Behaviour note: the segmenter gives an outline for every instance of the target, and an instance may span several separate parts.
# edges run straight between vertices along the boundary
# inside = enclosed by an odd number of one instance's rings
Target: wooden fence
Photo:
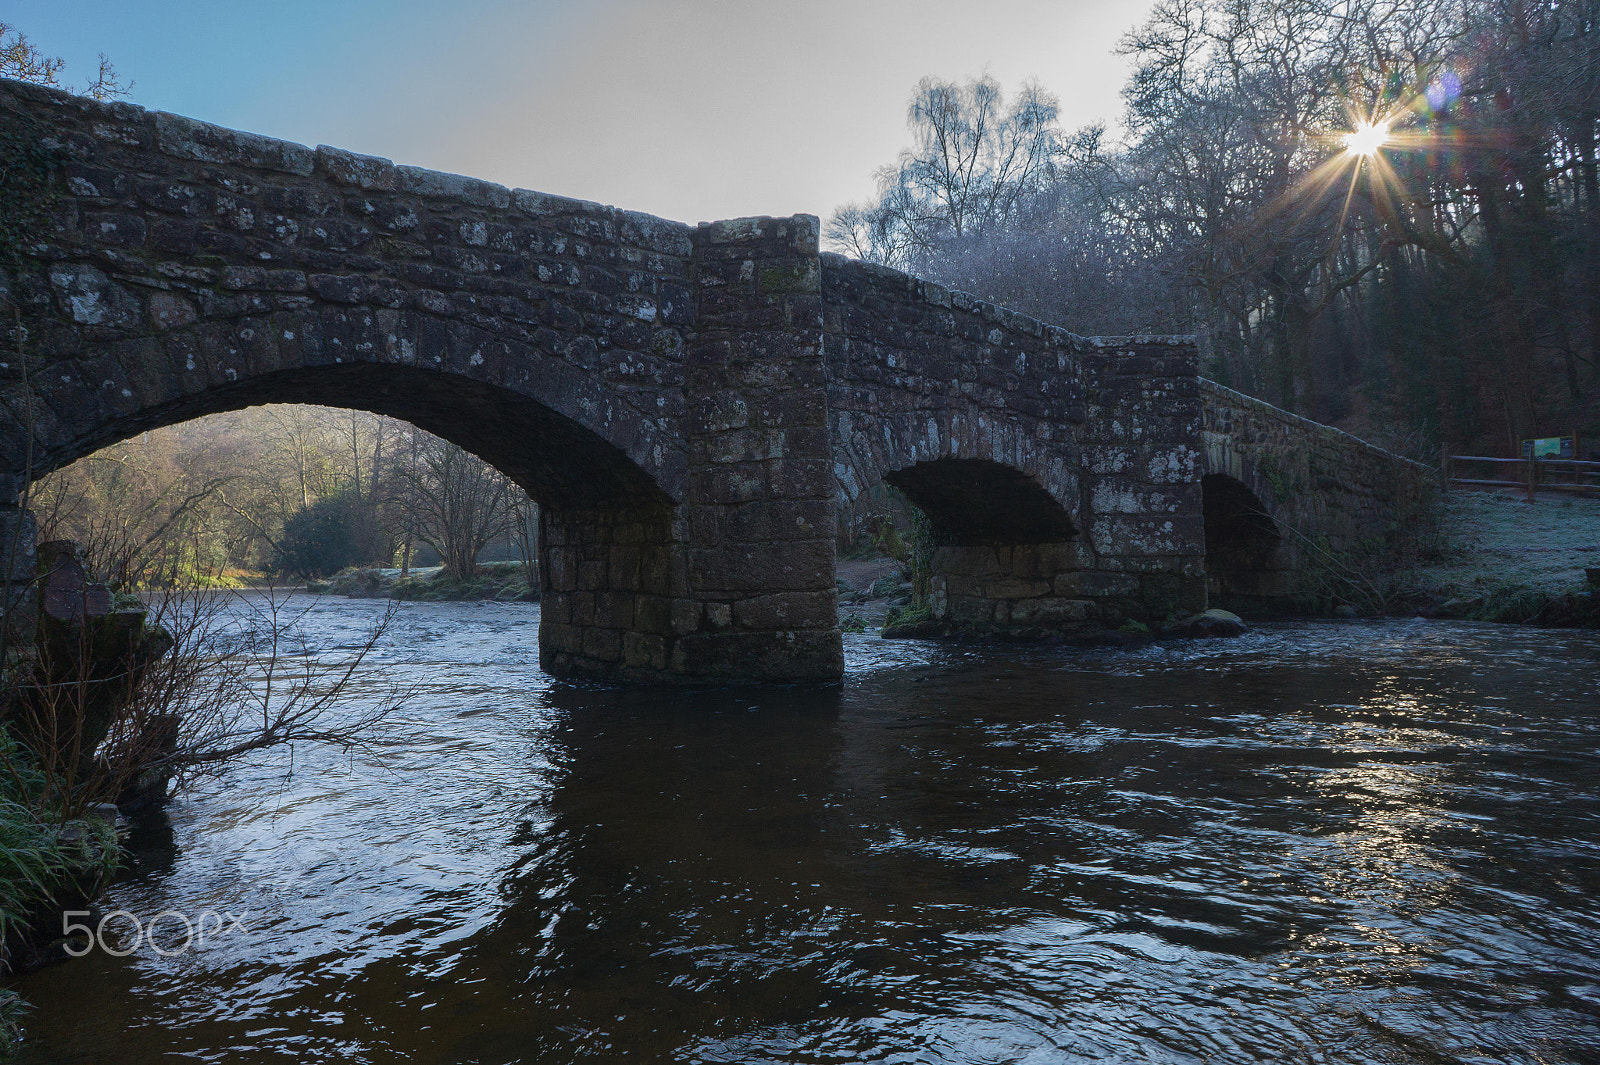
[[[1447,489],[1458,486],[1473,488],[1516,488],[1525,490],[1528,502],[1533,502],[1537,491],[1573,493],[1600,497],[1600,462],[1549,458],[1499,458],[1483,456],[1451,455],[1446,450],[1441,459],[1441,479]],[[1489,472],[1489,477],[1459,475],[1463,465],[1472,473]]]

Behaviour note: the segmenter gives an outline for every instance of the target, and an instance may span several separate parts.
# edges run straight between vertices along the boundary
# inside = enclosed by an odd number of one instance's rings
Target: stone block
[[[629,670],[665,671],[668,663],[667,642],[662,636],[643,632],[627,632],[622,636],[622,665]]]
[[[578,586],[578,558],[569,548],[557,547],[554,540],[558,533],[557,529],[546,526],[544,533],[544,570],[540,574],[544,587],[551,592],[574,592]]]
[[[577,587],[586,590],[607,588],[609,567],[606,560],[581,561],[577,568]]]
[[[445,173],[407,165],[400,165],[395,168],[397,190],[436,199],[449,199],[477,206],[507,208],[511,205],[511,191],[503,185],[467,176]]]
[[[611,547],[608,573],[609,585],[612,589],[632,591],[640,589],[641,582],[642,548],[636,543],[616,543]]]
[[[700,629],[704,611],[703,604],[696,600],[684,599],[671,599],[669,609],[671,630],[674,634],[682,635],[694,632]]]
[[[1129,596],[1138,593],[1140,586],[1140,579],[1131,573],[1087,570],[1059,575],[1053,583],[1057,595],[1077,595],[1094,597]]]
[[[835,543],[831,536],[823,540],[787,542],[783,544],[727,545],[705,548],[691,547],[689,554],[689,587],[694,593],[712,596],[728,593],[737,596],[782,591],[813,591],[834,588]]]
[[[598,203],[520,188],[512,191],[513,201],[518,209],[535,218],[544,218],[568,215],[598,215],[607,213],[612,209]]]
[[[800,540],[818,540],[830,534],[835,522],[834,506],[830,500],[788,500],[778,499],[748,503],[720,508],[720,530],[725,539],[734,542],[779,542]]]
[[[698,226],[693,235],[696,240],[713,245],[740,244],[751,244],[761,240],[774,219],[767,217],[748,217],[703,223]]]
[[[671,663],[672,670],[685,676],[747,680],[835,680],[843,673],[842,642],[838,627],[826,630],[699,633],[680,638],[672,650]]]
[[[1048,579],[1064,571],[1079,568],[1082,564],[1081,550],[1076,540],[1058,543],[1014,545],[1009,548],[1010,558],[1002,568],[1013,577],[1027,579]]]
[[[91,212],[84,215],[82,223],[84,235],[88,241],[102,246],[136,248],[144,244],[147,234],[147,227],[143,216],[125,212]]]
[[[1085,620],[1093,613],[1093,605],[1085,600],[1051,597],[1042,597],[1034,599],[1019,600],[1010,604],[1009,623],[1019,625],[1054,625]]]
[[[154,328],[161,331],[193,325],[198,319],[197,311],[191,302],[179,295],[169,292],[156,292],[151,295],[149,310],[151,322]]]
[[[949,595],[947,617],[956,623],[967,625],[992,623],[995,618],[995,605],[993,601],[986,598],[957,595]]]
[[[1183,534],[1172,515],[1130,515],[1095,518],[1089,537],[1096,552],[1101,555],[1118,555],[1126,557],[1145,555],[1169,555],[1180,554],[1187,550],[1203,554],[1203,539],[1192,540]]]
[[[580,653],[589,658],[604,662],[620,662],[622,655],[622,633],[614,629],[591,627],[583,630]]]
[[[397,187],[396,167],[391,160],[377,156],[363,155],[324,145],[318,145],[315,150],[315,169],[336,184],[368,190],[391,191]]]
[[[547,650],[575,654],[583,652],[583,630],[576,626],[556,623],[546,618],[541,620],[539,632],[539,641],[542,655]]]
[[[995,599],[1016,599],[1047,595],[1051,590],[1051,584],[1049,580],[1023,579],[1015,577],[986,578],[983,582],[983,594],[987,597]]]
[[[617,215],[621,223],[621,238],[623,242],[668,255],[685,258],[693,253],[688,226],[639,212],[627,211],[618,211]]]
[[[315,153],[304,145],[233,130],[166,112],[155,112],[156,146],[166,154],[181,158],[220,164],[227,164],[307,176],[313,174]]]
[[[641,594],[633,598],[633,627],[639,631],[661,634],[667,634],[673,631],[672,618],[672,601],[664,596]]]
[[[568,594],[556,593],[546,589],[541,593],[540,606],[541,623],[570,624],[572,619],[571,603]]]
[[[601,627],[627,630],[635,627],[635,597],[632,592],[616,591],[601,591],[594,594],[595,610],[594,624]]]
[[[755,596],[733,602],[733,621],[738,628],[753,630],[809,628],[827,628],[836,623],[837,593],[833,591],[821,592],[797,592]]]
[[[963,575],[951,574],[940,577],[948,595],[980,598],[985,596],[985,578]]]
[[[570,618],[573,625],[583,627],[592,626],[598,623],[599,616],[595,593],[588,591],[578,591],[567,594],[566,598],[570,606]]]
[[[934,571],[953,576],[969,576],[978,577],[999,575],[1002,570],[994,547],[981,546],[946,546],[935,549],[931,563]]]
[[[137,297],[96,268],[85,264],[57,263],[49,268],[49,279],[59,310],[74,322],[86,326],[101,326],[111,329],[125,330],[137,327],[143,318],[141,303]]]

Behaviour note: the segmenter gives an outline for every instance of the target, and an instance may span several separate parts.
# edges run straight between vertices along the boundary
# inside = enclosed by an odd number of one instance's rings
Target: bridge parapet
[[[1359,555],[1395,550],[1402,540],[1419,534],[1437,486],[1437,470],[1373,445],[1339,429],[1317,423],[1204,378],[1199,383],[1204,403],[1203,485],[1213,592],[1224,597],[1265,598],[1293,596],[1306,591],[1305,574],[1312,568],[1336,559],[1346,564]]]

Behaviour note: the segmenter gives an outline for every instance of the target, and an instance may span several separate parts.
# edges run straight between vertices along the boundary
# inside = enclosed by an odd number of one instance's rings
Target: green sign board
[[[1529,439],[1523,440],[1523,457],[1562,459],[1576,459],[1576,439],[1572,436],[1561,437]]]

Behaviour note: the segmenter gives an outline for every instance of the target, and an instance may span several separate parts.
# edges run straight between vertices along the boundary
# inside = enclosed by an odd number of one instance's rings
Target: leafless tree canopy
[[[457,581],[472,577],[476,571],[478,557],[491,542],[516,530],[518,514],[513,497],[526,496],[504,476],[480,460],[457,447],[409,426],[408,461],[395,466],[398,477],[397,496],[417,538],[438,552],[448,576]]]
[[[911,147],[880,175],[876,200],[839,209],[826,231],[838,249],[921,274],[1087,333],[1194,332],[1201,336],[1211,376],[1275,402],[1399,446],[1436,454],[1439,443],[1506,451],[1523,437],[1577,431],[1600,443],[1600,191],[1595,146],[1600,110],[1600,4],[1586,0],[1163,0],[1120,46],[1132,62],[1121,140],[1112,143],[1101,128],[1061,132],[1049,96],[1029,86],[1008,109],[993,81],[919,84],[910,109]],[[1389,133],[1374,155],[1347,150],[1345,134],[1382,121]]]
[[[0,76],[56,87],[64,87],[59,79],[65,67],[64,60],[41,53],[20,30],[5,22],[0,22]],[[73,91],[96,100],[114,99],[129,94],[131,83],[122,83],[106,54],[99,54],[96,74]]]

